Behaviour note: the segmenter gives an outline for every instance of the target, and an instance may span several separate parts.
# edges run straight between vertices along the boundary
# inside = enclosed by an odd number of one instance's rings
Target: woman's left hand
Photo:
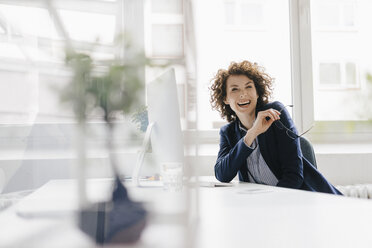
[[[252,128],[255,132],[257,136],[267,131],[267,129],[271,126],[273,122],[280,119],[280,112],[274,109],[270,108],[270,109],[263,111],[258,112],[255,122],[253,124]]]
[[[249,147],[252,144],[254,139],[260,134],[266,132],[268,128],[272,125],[273,122],[280,119],[280,112],[272,108],[267,110],[258,112],[256,119],[253,124],[252,128],[249,129],[244,137],[244,141]]]

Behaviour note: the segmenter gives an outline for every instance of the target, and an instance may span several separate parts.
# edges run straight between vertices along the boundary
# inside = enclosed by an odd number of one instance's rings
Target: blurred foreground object
[[[113,192],[112,201],[110,202],[101,202],[92,204],[80,212],[79,221],[79,226],[81,230],[87,234],[99,244],[112,243],[133,243],[138,241],[146,224],[146,218],[147,214],[142,205],[129,199],[126,189],[117,176],[115,179],[115,188]]]
[[[61,93],[62,100],[71,104],[79,126],[78,152],[79,162],[78,167],[80,168],[78,172],[80,209],[79,220],[79,228],[100,244],[109,243],[133,243],[139,239],[146,224],[147,214],[141,203],[133,202],[128,196],[127,191],[120,179],[117,160],[114,151],[113,136],[114,122],[121,116],[133,113],[143,102],[144,75],[143,71],[147,61],[144,54],[136,49],[122,36],[118,41],[118,51],[124,50],[125,56],[114,60],[94,61],[90,55],[76,52],[70,49],[66,52],[66,63],[72,70],[73,75],[71,81]],[[107,126],[106,144],[109,155],[109,160],[114,176],[114,187],[111,201],[106,202],[90,203],[86,200],[85,181],[85,147],[84,143],[85,135],[85,125],[87,118],[93,113],[100,113]]]

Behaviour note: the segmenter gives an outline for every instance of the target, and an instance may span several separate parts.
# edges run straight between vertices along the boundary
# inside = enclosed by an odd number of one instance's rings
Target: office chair
[[[300,138],[300,146],[304,157],[310,162],[311,162],[314,167],[317,168],[316,158],[315,155],[314,150],[312,145],[307,139],[302,136]]]

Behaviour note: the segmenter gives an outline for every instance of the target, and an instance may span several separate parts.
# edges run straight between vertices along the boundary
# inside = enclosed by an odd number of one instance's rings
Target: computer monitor
[[[147,84],[147,101],[149,124],[145,136],[141,151],[137,159],[136,165],[133,171],[132,177],[134,185],[139,185],[139,176],[143,161],[150,140],[151,138],[152,151],[156,158],[158,164],[171,162],[184,162],[184,158],[183,137],[181,127],[176,80],[174,68],[170,68],[154,80]]]

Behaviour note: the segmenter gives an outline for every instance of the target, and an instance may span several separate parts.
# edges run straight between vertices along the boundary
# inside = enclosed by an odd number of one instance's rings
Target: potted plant
[[[73,76],[66,88],[61,91],[62,99],[71,103],[79,126],[80,141],[78,147],[80,174],[79,194],[82,198],[80,203],[81,209],[79,221],[80,228],[99,243],[124,243],[133,242],[139,239],[140,235],[146,224],[146,212],[140,203],[134,202],[129,198],[127,191],[119,176],[117,161],[114,153],[113,134],[115,123],[117,116],[133,113],[134,109],[143,103],[143,90],[144,86],[143,77],[144,66],[149,63],[142,52],[140,52],[124,39],[120,39],[118,43],[124,45],[124,50],[128,56],[110,61],[94,61],[89,54],[79,53],[70,50],[66,52],[66,63],[72,70]],[[109,153],[109,161],[114,174],[115,183],[111,201],[89,204],[85,198],[84,170],[85,166],[85,151],[84,147],[85,125],[88,114],[97,109],[101,112],[107,127],[107,149]]]

